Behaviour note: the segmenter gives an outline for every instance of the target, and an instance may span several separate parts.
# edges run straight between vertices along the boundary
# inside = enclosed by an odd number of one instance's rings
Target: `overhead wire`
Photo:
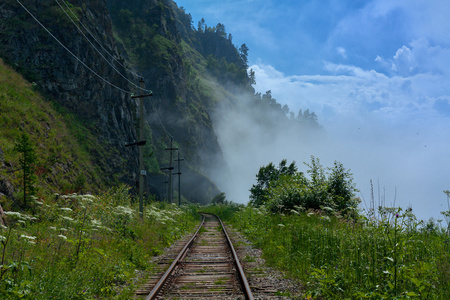
[[[136,87],[141,90],[152,93],[152,90],[144,89],[130,81],[130,80],[121,74],[121,72],[116,69],[103,55],[88,38],[79,27],[72,18],[62,6],[58,0],[55,0],[56,2],[75,26],[78,30],[89,43],[100,55],[111,67],[132,85]],[[70,8],[65,1],[63,1],[66,7],[72,14],[75,18],[83,27],[97,43],[101,46],[103,50],[107,53],[118,63],[123,67],[129,71],[134,75],[140,77],[140,76],[128,69],[124,66],[111,55],[108,50],[105,49],[102,45],[80,20],[73,12]],[[173,138],[164,125],[161,120],[158,114],[156,114],[160,124],[163,130],[168,137]],[[152,131],[152,132],[157,139],[161,144],[165,146],[165,145],[156,134]],[[153,103],[151,102],[152,107],[156,111]]]
[[[162,122],[159,116],[159,114],[156,114],[157,117],[160,124],[163,129],[163,130],[168,137],[173,139],[173,137],[168,131]],[[151,105],[154,111],[156,111],[156,110],[155,106],[153,102],[150,102]]]
[[[161,140],[161,137],[160,139],[156,133],[155,133],[153,129],[152,130],[150,126],[150,129],[152,133],[156,139],[160,144],[166,148],[168,148],[166,144]]]
[[[132,94],[131,92],[123,89],[112,83],[100,75],[88,66],[69,49],[55,36],[30,12],[19,0],[16,0],[20,5],[37,23],[54,39],[68,52],[78,61],[91,72],[96,76],[106,83],[115,88],[127,94]]]
[[[92,73],[104,82],[112,87],[117,89],[122,92],[126,94],[132,95],[133,93],[122,88],[112,83],[100,75],[91,68],[78,57],[69,49],[54,35],[35,17],[33,13],[29,10],[18,0],[16,1],[48,34],[62,47],[80,63]],[[107,60],[92,43],[75,23],[71,17],[67,13],[58,1],[56,1],[60,7],[66,14],[78,29],[89,42],[94,49],[100,54],[102,58],[110,64],[116,72],[117,72],[128,81],[128,82],[142,90],[149,92],[152,90],[143,89],[131,82],[126,78],[113,66]],[[164,132],[169,138],[174,138],[169,132],[162,122],[158,114],[156,114],[159,122]],[[151,130],[156,139],[164,146],[167,147],[163,141],[158,137],[152,129]],[[156,110],[153,102],[150,103],[155,112]],[[90,33],[99,44],[101,45],[97,39]],[[120,62],[117,62],[125,68]],[[133,71],[132,74],[137,75]],[[86,27],[83,25],[84,29]]]
[[[100,51],[91,41],[84,33],[74,20],[67,12],[62,6],[58,0],[55,0],[58,5],[75,26],[77,29],[89,43],[92,47],[117,73],[129,83],[135,87],[146,92],[152,93],[151,92],[153,91],[150,90],[141,88],[140,86],[136,84],[131,81],[118,70],[116,68]],[[77,17],[76,17],[78,21],[102,48],[105,52],[109,54],[113,59],[123,67],[129,71],[130,71],[117,60],[115,59],[113,55],[109,53],[109,51],[104,48],[101,44],[80,21]],[[68,10],[74,15],[75,15],[65,1],[64,2]],[[133,71],[132,74],[140,78],[141,76],[137,75]]]
[[[104,48],[102,44],[89,30],[81,21],[72,10],[68,5],[66,1],[63,1],[68,10],[70,11],[75,18],[80,24],[99,45],[105,52],[109,54],[114,61],[115,61],[121,66],[136,77],[138,78],[142,77],[136,73],[132,70],[128,68],[124,65],[111,54],[108,50]]]

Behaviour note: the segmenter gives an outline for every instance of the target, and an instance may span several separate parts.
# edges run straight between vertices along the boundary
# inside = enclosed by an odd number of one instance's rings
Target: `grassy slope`
[[[98,172],[92,164],[88,153],[90,136],[88,131],[74,116],[67,113],[41,97],[25,79],[0,60],[0,147],[4,153],[6,168],[0,168],[0,174],[5,177],[16,187],[21,185],[20,172],[10,172],[18,169],[18,156],[13,150],[15,143],[22,132],[28,133],[35,145],[38,158],[38,166],[37,179],[38,197],[47,192],[56,191],[60,192],[82,190],[96,190],[100,187]],[[79,140],[83,138],[86,142],[82,146]],[[2,200],[4,206],[6,200]]]

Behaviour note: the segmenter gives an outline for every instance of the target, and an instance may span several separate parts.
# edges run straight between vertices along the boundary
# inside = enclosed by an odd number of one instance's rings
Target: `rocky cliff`
[[[83,140],[84,144],[91,145],[90,150],[95,162],[103,172],[103,180],[112,184],[124,182],[134,186],[137,170],[137,153],[136,149],[122,147],[125,143],[137,139],[134,124],[136,108],[129,95],[112,86],[118,86],[125,90],[130,91],[129,83],[111,67],[113,66],[123,74],[128,74],[114,59],[121,59],[118,54],[116,42],[113,37],[112,27],[105,1],[100,0],[80,1],[71,1],[73,10],[76,15],[112,56],[97,52],[72,23],[70,19],[55,1],[21,1],[26,8],[47,28],[48,32],[36,22],[28,12],[15,1],[6,0],[0,4],[0,56],[9,64],[14,67],[39,89],[49,101],[53,101],[78,118],[94,136],[94,140]]]
[[[154,96],[145,101],[147,127],[146,132],[147,145],[146,165],[149,172],[149,189],[161,197],[164,193],[163,174],[159,169],[169,165],[167,148],[171,138],[185,160],[183,164],[182,191],[186,199],[206,204],[219,191],[209,178],[215,168],[222,167],[224,163],[211,120],[210,115],[217,101],[213,89],[218,83],[208,83],[206,55],[215,48],[210,44],[195,42],[197,32],[191,28],[191,19],[170,0],[152,0],[120,1],[112,0],[62,1],[44,0],[40,1],[22,0],[23,8],[17,1],[7,0],[0,3],[0,56],[35,85],[48,100],[56,103],[69,113],[76,115],[89,132],[90,140],[83,141],[104,176],[104,181],[113,184],[124,182],[132,186],[136,184],[138,163],[136,147],[123,147],[125,143],[136,140],[138,115],[136,103],[131,99],[131,93],[137,93],[138,75],[144,77],[147,88],[152,90]],[[238,57],[234,46],[229,42],[231,47]]]

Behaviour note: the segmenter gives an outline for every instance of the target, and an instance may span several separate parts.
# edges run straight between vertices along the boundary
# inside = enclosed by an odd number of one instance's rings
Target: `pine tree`
[[[241,58],[241,59],[247,69],[248,65],[248,53],[249,49],[245,43],[244,44],[243,43],[239,49],[239,54]]]
[[[35,151],[35,147],[32,142],[28,134],[22,133],[19,139],[16,143],[14,147],[14,151],[18,152],[20,156],[19,161],[20,166],[23,173],[23,203],[26,208],[27,205],[27,198],[35,195],[35,189],[34,184],[36,179],[35,174],[37,158]]]

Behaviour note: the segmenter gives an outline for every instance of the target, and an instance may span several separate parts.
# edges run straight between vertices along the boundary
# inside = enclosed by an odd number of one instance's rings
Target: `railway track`
[[[176,257],[171,263],[167,270],[146,296],[145,300],[156,299],[253,299],[249,285],[230,239],[221,221],[217,216],[205,213],[201,224],[192,238],[188,240]],[[137,294],[147,293],[147,291],[141,289]]]

